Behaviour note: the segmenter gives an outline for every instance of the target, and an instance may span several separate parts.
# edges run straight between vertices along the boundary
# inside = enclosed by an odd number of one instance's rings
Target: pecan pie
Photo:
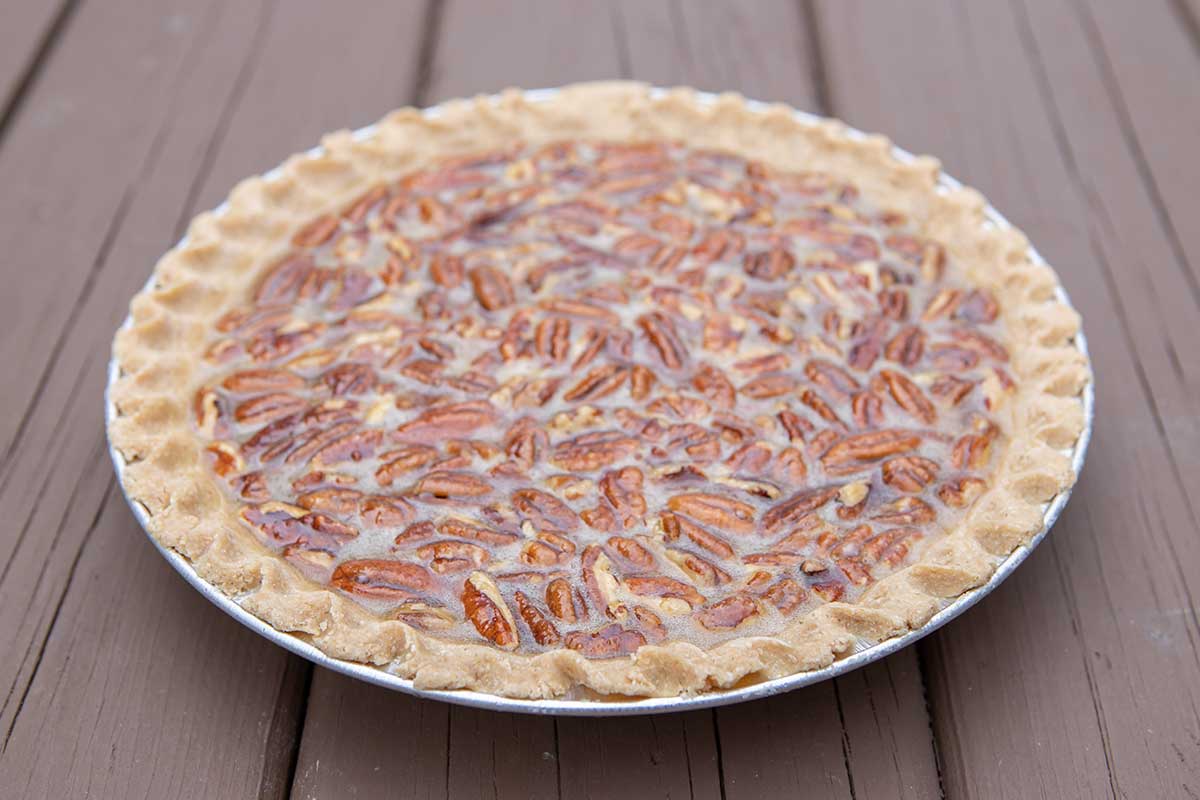
[[[1021,234],[984,222],[982,197],[968,189],[941,191],[934,159],[897,160],[884,138],[853,136],[841,124],[800,122],[787,108],[751,109],[735,95],[705,101],[685,89],[659,94],[635,84],[591,84],[535,101],[519,93],[393,113],[364,136],[330,135],[321,150],[236,187],[225,209],[196,218],[184,243],[164,257],[117,338],[111,441],[126,461],[125,492],[148,511],[151,534],[189,558],[199,574],[277,628],[300,634],[333,656],[382,666],[427,688],[467,688],[534,699],[578,692],[654,696],[705,691],[824,666],[862,640],[876,641],[921,625],[948,600],[987,579],[1000,559],[1040,529],[1044,504],[1075,479],[1064,451],[1081,434],[1088,363],[1072,343],[1079,320],[1057,297],[1054,273],[1032,262]]]

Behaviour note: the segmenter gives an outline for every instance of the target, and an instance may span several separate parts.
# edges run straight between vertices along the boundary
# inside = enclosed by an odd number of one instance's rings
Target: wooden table
[[[1200,359],[1195,348],[1200,292],[1200,0],[1007,0],[904,3],[778,0],[675,2],[200,0],[8,0],[0,17],[0,556],[0,797],[747,797],[1196,797],[1200,792],[1200,525]],[[333,128],[366,124],[392,108],[517,85],[531,87],[616,76],[741,91],[888,132],[907,149],[940,154],[950,172],[980,189],[1030,235],[1059,272],[1085,321],[1097,372],[1098,423],[1087,468],[1056,531],[1007,583],[971,612],[916,646],[842,678],[761,702],[682,715],[604,720],[532,718],[469,710],[387,692],[317,668],[256,637],[209,605],[165,564],[138,528],[113,480],[100,414],[110,336],[154,262],[198,211],[216,205],[239,177],[265,170]]]

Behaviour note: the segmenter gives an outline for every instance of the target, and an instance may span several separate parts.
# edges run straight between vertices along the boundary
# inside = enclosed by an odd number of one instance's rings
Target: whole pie
[[[1073,343],[1079,322],[1019,232],[985,221],[983,199],[971,189],[941,190],[934,159],[897,159],[886,139],[853,134],[837,122],[804,122],[786,107],[750,108],[741,98],[609,83],[574,86],[535,100],[517,92],[392,114],[363,135],[331,134],[318,153],[294,157],[272,175],[239,184],[223,209],[197,217],[183,243],[163,257],[116,339],[110,439],[124,461],[124,491],[147,511],[151,535],[189,559],[198,574],[276,628],[297,634],[333,656],[383,667],[425,688],[465,688],[518,697],[657,696],[711,691],[824,666],[859,646],[919,627],[951,599],[986,580],[1002,558],[1041,529],[1045,504],[1075,480],[1067,453],[1081,433],[1088,362]]]

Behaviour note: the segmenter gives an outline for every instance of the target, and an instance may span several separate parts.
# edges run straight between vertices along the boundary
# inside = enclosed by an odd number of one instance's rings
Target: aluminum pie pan
[[[164,546],[150,533],[147,509],[126,494],[123,477],[126,461],[109,440],[109,451],[123,494],[133,514],[157,550],[184,579],[221,610],[257,634],[316,665],[382,687],[423,698],[490,710],[541,715],[582,716],[624,716],[697,710],[765,698],[833,678],[883,658],[924,638],[978,603],[1010,575],[1044,539],[1066,505],[1074,484],[1056,495],[1045,506],[1042,527],[1027,544],[1020,545],[998,563],[989,580],[949,601],[921,627],[879,642],[858,641],[852,652],[825,667],[731,689],[686,696],[612,700],[600,699],[519,699],[466,690],[431,690],[416,687],[412,681],[381,668],[331,657],[301,636],[276,629],[244,608],[237,600],[201,578],[185,556]],[[1092,433],[1094,417],[1094,377],[1087,382],[1081,394],[1085,425],[1073,447],[1062,452],[1070,457],[1077,481],[1081,472]],[[110,358],[105,396],[106,429],[117,414],[109,392],[120,373],[115,356]],[[985,210],[985,226],[1014,227],[1002,214],[989,204]],[[557,95],[558,89],[538,89],[522,92],[530,102],[543,102]],[[961,182],[941,172],[938,192],[963,188]],[[1087,359],[1089,350],[1082,329],[1074,337],[1073,344]],[[807,123],[821,122],[824,118],[793,109],[794,118]],[[893,144],[892,153],[901,162],[911,162],[916,156]],[[1031,244],[1027,255],[1035,264],[1050,267]],[[773,104],[747,99],[748,109],[763,112]],[[696,92],[700,103],[716,102],[716,93]],[[355,130],[355,137],[367,138],[376,130],[374,125]],[[1070,307],[1070,300],[1060,284],[1055,295]],[[441,108],[433,105],[422,113],[436,118]],[[867,137],[861,130],[846,128],[852,138]],[[262,175],[269,180],[279,175],[278,167]],[[324,150],[318,145],[305,155],[319,156]],[[155,279],[152,273],[143,290],[152,288]],[[226,210],[224,202],[213,211],[218,215]],[[652,94],[661,95],[668,90],[654,87]],[[127,316],[121,327],[128,328],[133,321]],[[175,247],[186,243],[186,236]]]

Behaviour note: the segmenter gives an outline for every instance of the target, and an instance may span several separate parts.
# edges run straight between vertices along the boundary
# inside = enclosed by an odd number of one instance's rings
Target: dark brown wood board
[[[4,8],[4,24],[0,28],[0,130],[4,127],[19,106],[59,38],[62,29],[70,18],[76,4],[68,0],[48,0],[44,2],[27,2]]]
[[[171,99],[180,90],[221,98],[232,85],[237,53],[249,49],[249,37],[240,35],[255,19],[252,6],[216,8],[205,27],[195,18],[163,42],[162,26],[182,10],[169,4],[113,3],[103,8],[89,6],[78,9],[45,69],[6,132],[0,155],[0,173],[7,188],[0,201],[14,225],[0,232],[20,271],[12,273],[0,303],[22,310],[7,318],[2,344],[6,367],[28,378],[4,383],[2,424],[7,443],[0,466],[0,494],[6,513],[0,536],[4,567],[0,574],[0,614],[7,646],[0,653],[5,698],[0,717],[6,736],[10,735],[84,547],[113,484],[97,404],[105,382],[105,333],[115,329],[132,291],[143,282],[157,253],[169,245],[196,153],[203,149],[205,130]],[[96,54],[124,30],[128,45],[121,53]],[[117,235],[126,221],[142,229],[136,237]],[[122,16],[147,17],[144,28],[129,27]],[[106,165],[119,171],[112,181],[105,181]]]
[[[1068,511],[1045,547],[987,602],[923,646],[938,744],[944,759],[947,794],[983,796],[1057,794],[1171,796],[1195,780],[1196,690],[1194,573],[1175,568],[1196,561],[1196,523],[1157,404],[1172,393],[1170,360],[1148,354],[1156,338],[1128,326],[1131,306],[1141,304],[1139,325],[1194,325],[1196,312],[1136,165],[1135,145],[1123,135],[1094,45],[1086,36],[1089,8],[1067,3],[924,5],[915,10],[871,9],[874,24],[863,25],[866,4],[827,3],[819,7],[834,112],[863,127],[890,131],[903,146],[942,155],[950,172],[979,187],[1031,235],[1060,273],[1085,319],[1096,361],[1099,423],[1087,467]],[[1147,297],[1156,281],[1170,282],[1175,300],[1158,306]],[[1046,84],[1072,96],[1055,99]]]
[[[602,3],[550,8],[542,4],[479,7],[449,3],[438,22],[439,41],[433,49],[429,98],[467,96],[512,85],[533,85],[531,75],[550,75],[554,84],[590,77],[613,77],[616,66],[646,62],[632,77],[658,83],[695,83],[719,87],[717,80],[736,80],[736,75],[706,79],[698,70],[692,80],[685,58],[663,59],[658,53],[665,43],[644,34],[654,26],[659,8],[629,3],[618,9]],[[861,796],[935,796],[937,778],[920,680],[913,653],[897,656],[895,672],[905,700],[889,713],[877,714],[862,687],[866,677],[851,678],[846,702],[850,722],[842,724],[843,710],[833,692],[817,689],[796,693],[802,707],[816,706],[827,725],[810,725],[806,715],[781,713],[769,731],[752,719],[738,729],[734,742],[747,753],[785,754],[789,770],[804,772],[833,770],[829,780],[850,790],[851,772],[860,771],[864,787],[878,790]],[[644,796],[672,796],[686,787],[716,786],[712,779],[721,768],[715,726],[724,718],[725,711],[694,716],[684,728],[656,720],[562,720],[556,725],[557,769],[564,796],[626,796],[642,784]],[[693,15],[691,7],[681,12],[691,41],[678,47],[702,50],[700,43],[720,38],[721,30],[746,35],[732,40],[732,46],[760,43],[768,27],[782,57],[765,57],[756,64],[744,84],[724,83],[725,87],[755,94],[755,80],[785,72],[793,76],[789,100],[811,107],[815,100],[808,71],[809,60],[789,47],[807,41],[804,17],[782,3],[776,6],[783,15],[770,27],[759,16],[751,26],[733,8]],[[555,41],[581,22],[597,34],[570,60],[556,47],[528,50],[519,47],[534,30],[538,39]],[[744,796],[751,796],[792,773],[769,768],[741,776]],[[888,742],[904,742],[904,767],[878,769],[871,756]],[[510,717],[507,724],[533,741],[544,737],[550,721],[529,717]],[[326,729],[330,740],[322,752],[343,752],[348,760],[354,741],[348,729]],[[478,747],[466,770],[492,764],[491,747]],[[451,713],[450,741],[463,740],[463,714]],[[360,771],[352,783],[363,788],[380,779],[377,772]],[[667,747],[661,732],[665,727],[687,742],[687,747]],[[886,681],[890,665],[878,665],[870,672],[875,681]],[[464,52],[489,54],[478,60],[446,56]],[[402,717],[391,719],[391,730],[404,731],[407,720]],[[347,687],[347,691],[374,692],[372,687]],[[380,724],[380,712],[371,711],[372,724]],[[864,758],[860,766],[854,754],[855,743]],[[903,734],[914,730],[921,735],[914,740]],[[640,31],[638,38],[627,37],[628,31]],[[615,783],[610,775],[625,776]]]
[[[739,3],[414,0],[391,4],[277,0],[15,0],[0,21],[0,372],[0,584],[0,797],[302,797],[1184,797],[1200,795],[1200,629],[1195,602],[1200,574],[1198,374],[1194,329],[1200,316],[1200,159],[1200,8],[1195,0],[887,4],[825,0]],[[949,172],[978,187],[1029,234],[1058,270],[1085,319],[1097,371],[1098,424],[1089,464],[1066,515],[1041,550],[986,602],[920,645],[834,681],[743,706],[674,716],[603,720],[541,718],[470,710],[395,694],[313,667],[254,636],[212,608],[169,569],[138,530],[113,481],[99,417],[109,340],[131,296],[196,211],[218,204],[235,182],[317,142],[321,132],[369,123],[393,107],[503,89],[617,77],[735,91],[837,116],[943,158]]]
[[[345,97],[347,84],[362,89],[353,104],[365,122],[401,102],[416,76],[424,9],[400,5],[377,29],[376,64],[351,59],[316,61],[304,54],[331,35],[364,37],[361,32],[336,28],[321,2],[290,3],[282,25],[271,5],[111,3],[81,7],[43,77],[24,103],[0,152],[0,169],[32,193],[20,218],[47,231],[52,220],[38,211],[66,197],[71,215],[57,217],[72,237],[40,232],[35,241],[20,239],[23,262],[50,264],[20,285],[22,306],[42,308],[39,318],[19,316],[11,328],[18,339],[36,339],[52,314],[61,314],[62,326],[42,383],[30,397],[5,398],[5,424],[21,419],[0,481],[0,495],[16,524],[2,529],[8,567],[0,581],[1,617],[14,642],[0,654],[8,691],[2,717],[10,757],[0,761],[0,785],[34,779],[50,797],[73,786],[104,785],[104,795],[121,796],[149,778],[135,768],[147,759],[161,759],[161,778],[197,796],[211,796],[210,786],[228,787],[230,797],[256,791],[278,796],[289,791],[309,667],[223,618],[153,557],[134,561],[131,548],[147,547],[113,485],[103,436],[100,405],[110,335],[157,257],[182,231],[183,223],[201,208],[204,179],[225,169],[226,152],[245,158],[254,141],[296,137],[272,158],[276,161],[345,122],[346,107],[308,101],[309,93]],[[84,758],[65,769],[47,760],[49,738],[71,743],[80,732],[73,717],[60,717],[64,727],[46,724],[44,705],[64,702],[53,689],[66,665],[95,661],[95,643],[68,634],[70,627],[95,625],[107,612],[102,602],[73,606],[64,599],[91,569],[114,597],[124,588],[147,584],[144,606],[129,609],[105,638],[105,650],[122,658],[95,662],[82,698],[113,727],[137,726],[169,694],[178,700],[178,718],[198,719],[248,745],[244,755],[210,766],[214,784],[197,783],[185,749],[195,724],[170,727],[106,759]],[[222,683],[174,682],[171,669],[232,670],[224,682],[258,686],[255,693],[214,699]],[[170,638],[198,627],[197,618],[221,629],[220,646],[186,636],[158,652],[135,644],[148,628]],[[114,678],[157,658],[164,668],[120,702],[105,695]],[[138,17],[144,21],[146,45],[121,49],[104,48]],[[387,50],[404,31],[411,35],[407,67]],[[23,173],[24,165],[46,160],[53,153],[63,172]],[[282,85],[292,87],[294,114],[270,104]],[[164,615],[164,595],[186,600],[186,608]],[[100,177],[107,158],[118,171],[115,186]],[[63,609],[74,607],[71,626],[56,626]],[[113,62],[97,73],[95,63],[99,49]],[[227,131],[233,131],[240,147],[224,151]],[[44,127],[56,112],[66,114],[57,128]],[[240,172],[228,178],[213,202],[227,192]],[[395,78],[389,86],[376,78],[385,69]],[[91,115],[90,139],[77,129]],[[94,253],[79,250],[92,234]],[[180,37],[161,42],[164,29]],[[257,740],[266,731],[274,732],[269,743]],[[113,82],[97,87],[98,74]]]
[[[400,693],[359,691],[360,685],[352,679],[318,668],[315,672],[307,701],[303,732],[291,795],[298,798],[401,796],[411,798],[439,798],[448,795],[450,746],[448,718],[449,709],[443,704],[418,699]],[[403,721],[403,727],[399,730],[394,723]]]

